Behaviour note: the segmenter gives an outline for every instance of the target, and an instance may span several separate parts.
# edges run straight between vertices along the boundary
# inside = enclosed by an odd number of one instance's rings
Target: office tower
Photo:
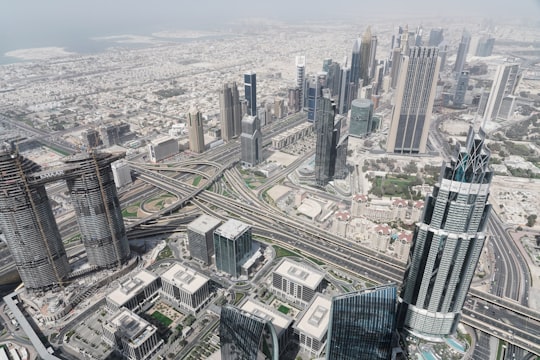
[[[302,110],[304,107],[304,102],[305,96],[304,92],[305,86],[305,65],[306,61],[305,56],[296,56],[296,86],[300,91],[300,109]]]
[[[346,67],[346,61],[344,66],[341,70],[339,90],[338,113],[341,114],[345,114],[349,111],[351,102],[356,96],[357,89],[357,85],[352,81],[351,74],[351,68]]]
[[[113,161],[118,160],[119,156],[105,153],[98,153],[93,151],[78,154],[62,160],[70,167],[66,172],[66,180],[72,204],[75,210],[82,241],[86,251],[89,265],[104,267],[119,266],[129,258],[130,250],[122,215],[122,211],[115,186],[111,165]]]
[[[458,52],[457,50],[456,60],[453,71],[458,75],[463,71],[469,49],[471,38],[470,34],[465,30],[464,30],[462,35],[461,40],[458,46]]]
[[[394,48],[392,52],[392,56],[391,75],[390,73],[391,79],[391,88],[395,89],[396,88],[399,77],[400,68],[401,64],[401,49],[399,48]]]
[[[150,157],[151,162],[155,163],[170,157],[179,153],[179,145],[177,140],[169,136],[164,136],[151,141],[148,145],[149,159]]]
[[[373,103],[371,100],[363,99],[357,99],[352,101],[351,107],[350,122],[349,129],[349,133],[351,136],[362,137],[367,135],[371,132],[372,126],[373,107]]]
[[[326,84],[327,88],[331,90],[331,95],[333,99],[339,99],[340,88],[340,84],[341,68],[340,64],[334,61],[332,61],[328,66],[327,76],[327,80]]]
[[[444,39],[443,34],[443,29],[441,28],[433,28],[435,29],[431,29],[428,44],[429,47],[435,47],[439,46]]]
[[[359,38],[355,40],[353,47],[350,66],[350,75],[349,81],[353,83],[358,86],[360,82],[361,76],[361,39]],[[344,62],[344,68],[347,68],[347,61]]]
[[[441,74],[445,69],[448,52],[448,46],[446,45],[442,45],[440,46],[439,55],[440,59],[441,58],[440,70]]]
[[[285,103],[283,99],[275,99],[274,102],[274,115],[276,119],[280,119],[284,117],[286,113],[285,107]]]
[[[496,120],[499,116],[501,105],[505,97],[513,95],[519,81],[519,64],[503,64],[498,66],[497,71],[494,78],[484,114],[484,123]]]
[[[310,75],[306,82],[306,87],[305,85],[306,93],[306,98],[304,103],[308,113],[307,119],[310,123],[316,121],[316,112],[318,99],[321,97],[321,92],[324,87],[326,87],[327,77],[327,73],[323,72],[320,72],[316,75]]]
[[[219,95],[221,124],[221,133],[223,141],[229,141],[235,137],[240,136],[241,132],[242,107],[240,102],[237,84],[234,82],[231,84],[223,84],[222,88]]]
[[[213,236],[214,244],[216,267],[218,271],[222,271],[231,275],[233,278],[238,278],[242,273],[241,265],[248,259],[252,252],[252,235],[251,226],[234,219],[231,219],[216,229]]]
[[[393,339],[396,332],[396,287],[392,285],[383,285],[363,290],[333,297],[329,324],[326,356],[326,360],[361,360],[390,359],[392,355]]]
[[[121,309],[110,319],[105,321],[102,326],[103,332],[102,338],[104,342],[110,346],[116,351],[122,354],[123,358],[131,360],[141,360],[153,358],[160,350],[164,342],[159,336],[157,327],[151,324],[128,309]]]
[[[300,348],[310,353],[312,358],[320,358],[326,346],[328,325],[330,316],[331,301],[327,296],[317,293],[302,313],[300,313],[294,327],[295,332],[298,336],[298,340]]]
[[[89,148],[95,148],[102,144],[98,131],[94,129],[87,129],[82,132],[81,135],[83,139],[84,144]]]
[[[481,37],[478,42],[476,49],[475,55],[481,57],[487,57],[492,55],[495,39],[492,37]]]
[[[333,179],[345,179],[348,173],[348,169],[346,161],[347,160],[348,142],[348,138],[349,134],[341,130],[345,125],[346,117],[342,115],[336,115],[334,123],[333,145],[334,145],[335,158],[333,160],[334,166],[333,175]]]
[[[131,171],[129,163],[126,160],[122,159],[116,161],[111,164],[111,168],[113,172],[113,176],[116,187],[119,188],[132,184]]]
[[[189,143],[190,141],[189,147],[192,152],[199,153],[203,153],[205,149],[204,138],[204,134],[202,114],[198,109],[194,108],[188,114],[188,125]]]
[[[302,102],[301,97],[301,92],[300,88],[290,88],[288,91],[288,112],[291,113],[295,113],[301,111],[301,106]]]
[[[125,277],[117,281],[118,285],[110,292],[106,295],[105,300],[107,309],[110,313],[114,313],[123,308],[136,312],[141,312],[150,308],[159,296],[159,291],[161,287],[161,283],[158,276],[152,272],[145,269],[140,269],[135,273],[131,273],[129,277]]]
[[[194,314],[200,311],[210,298],[211,294],[210,289],[210,279],[202,274],[199,273],[178,263],[173,263],[161,276],[161,295],[165,298],[177,308],[180,308]]]
[[[333,62],[331,58],[328,58],[323,60],[323,64],[322,71],[327,72],[329,71],[329,67],[332,62]]]
[[[462,71],[458,78],[455,92],[454,97],[453,105],[459,107],[463,106],[466,93],[468,87],[469,77],[469,72],[467,71]]]
[[[257,116],[256,88],[256,74],[252,72],[244,73],[244,79],[245,99],[247,102],[247,115],[253,116]]]
[[[219,330],[221,357],[222,360],[251,360],[266,359],[279,360],[279,346],[276,331],[270,320],[244,310],[239,309],[231,305],[226,305],[221,308]]]
[[[402,59],[401,68],[396,93],[396,97],[387,143],[387,151],[392,153],[409,154],[425,153],[437,83],[440,61],[437,48],[421,47],[412,47]]]
[[[357,84],[359,89],[360,87],[370,84],[374,71],[373,67],[374,67],[375,58],[376,54],[377,38],[376,36],[372,36],[370,27],[368,27],[363,35],[361,39],[360,49],[359,80],[354,84]],[[353,66],[353,63],[350,64]]]
[[[410,45],[412,46],[422,46],[423,44],[422,35],[423,37],[423,29],[420,25],[419,27],[417,27],[416,31],[414,34],[414,43]]]
[[[201,261],[207,265],[211,263],[211,258],[214,253],[213,240],[213,231],[220,225],[221,221],[208,215],[204,214],[193,221],[187,226],[188,246],[189,252],[192,257]]]
[[[250,167],[256,166],[258,164],[263,160],[262,145],[262,133],[261,133],[259,120],[257,116],[253,116],[245,115],[242,121],[242,133],[240,137],[241,147],[241,161],[243,166]]]
[[[37,179],[32,179],[32,173],[40,170],[38,165],[15,152],[0,149],[0,231],[4,234],[6,243],[13,258],[21,279],[27,289],[38,289],[50,287],[61,283],[68,275],[70,268],[60,234],[58,230],[44,184]]]
[[[325,92],[324,96],[320,99],[317,105],[315,128],[316,138],[315,167],[315,179],[317,184],[324,187],[332,178],[335,163],[332,163],[332,158],[335,158],[334,147],[334,119],[336,114],[335,105],[331,99],[328,92],[324,91]]]
[[[440,177],[431,194],[426,199],[423,217],[416,226],[400,293],[398,316],[398,327],[422,338],[438,338],[454,333],[459,322],[460,315],[486,236],[487,221],[491,210],[491,205],[487,204],[492,173],[488,166],[490,151],[484,146],[485,135],[482,129],[477,134],[470,128],[465,145],[460,145],[455,154],[449,162],[443,163]]]

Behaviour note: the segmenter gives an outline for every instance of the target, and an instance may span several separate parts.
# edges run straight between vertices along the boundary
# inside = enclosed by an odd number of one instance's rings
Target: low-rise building
[[[174,264],[166,271],[161,275],[162,287],[162,296],[173,304],[172,305],[180,308],[192,313],[197,313],[207,302],[210,298],[209,278],[191,269],[179,264]]]
[[[203,214],[193,221],[187,226],[188,243],[188,247],[190,254],[192,257],[201,261],[207,265],[211,263],[211,258],[214,254],[213,235],[214,230],[221,224],[220,220],[205,214]]]
[[[143,269],[134,275],[119,281],[119,286],[106,296],[106,301],[107,309],[112,313],[117,312],[120,308],[124,307],[132,311],[137,312],[146,310],[159,295],[160,280],[155,274]]]
[[[151,161],[155,163],[179,153],[179,144],[177,140],[169,136],[165,136],[154,140],[148,145],[149,157]]]
[[[300,314],[297,321],[294,326],[294,331],[298,338],[300,347],[309,352],[315,357],[320,357],[325,348],[327,337],[327,333],[330,315],[331,305],[331,299],[321,294],[316,294],[305,310]]]

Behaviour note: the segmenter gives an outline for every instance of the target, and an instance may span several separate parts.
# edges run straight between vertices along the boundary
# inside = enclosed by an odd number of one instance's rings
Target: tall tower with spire
[[[201,112],[196,108],[190,110],[188,117],[188,124],[189,142],[189,146],[191,151],[197,153],[201,153],[205,150],[203,125],[202,116]]]
[[[493,173],[488,166],[490,151],[484,146],[485,135],[481,128],[477,134],[470,128],[465,145],[459,146],[455,154],[449,162],[442,165],[441,175],[431,194],[426,199],[426,205],[422,219],[416,226],[400,293],[398,316],[398,327],[416,336],[427,339],[437,339],[454,333],[459,322],[461,311],[475,271],[486,237],[487,221],[492,207],[487,202]]]

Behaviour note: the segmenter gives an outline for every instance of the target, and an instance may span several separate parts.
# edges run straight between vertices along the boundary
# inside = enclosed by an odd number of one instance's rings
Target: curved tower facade
[[[18,154],[0,150],[0,227],[5,235],[7,243],[22,281],[27,289],[41,289],[60,284],[69,274],[70,268],[64,247],[55,220],[44,185],[39,183],[32,183],[26,177],[38,169],[38,165]]]
[[[89,264],[101,267],[110,267],[117,266],[126,261],[130,253],[126,232],[111,167],[111,163],[119,157],[103,153],[82,153],[63,160],[71,167],[66,172],[67,183],[72,203],[75,209],[82,240],[86,250]]]
[[[426,198],[426,204],[422,220],[416,227],[402,286],[400,292],[398,326],[419,337],[435,340],[455,332],[464,302],[487,235],[485,232],[491,205],[487,204],[492,173],[488,166],[490,151],[484,147],[485,136],[482,130],[477,134],[470,128],[465,146],[460,146],[456,154],[449,163],[443,164],[439,182],[434,186],[433,193]]]

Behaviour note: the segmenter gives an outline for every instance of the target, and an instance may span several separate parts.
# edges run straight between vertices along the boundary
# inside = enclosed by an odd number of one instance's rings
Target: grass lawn
[[[166,259],[164,258],[169,258],[173,257],[172,251],[168,245],[164,247],[164,249],[160,251],[156,259],[157,260]]]
[[[281,257],[294,256],[300,256],[300,254],[295,252],[290,251],[286,249],[276,245],[273,245],[274,250],[275,249],[277,258]]]
[[[280,305],[278,309],[278,311],[286,315],[290,312],[290,308],[287,307],[283,305]]]
[[[236,292],[235,295],[235,304],[238,304],[242,299],[245,295],[244,293]]]
[[[202,177],[203,176],[199,175],[195,177],[192,184],[194,186],[198,186],[201,180],[202,180]]]
[[[151,316],[162,324],[163,326],[167,327],[171,326],[170,325],[173,321],[169,318],[158,311],[154,311]]]

